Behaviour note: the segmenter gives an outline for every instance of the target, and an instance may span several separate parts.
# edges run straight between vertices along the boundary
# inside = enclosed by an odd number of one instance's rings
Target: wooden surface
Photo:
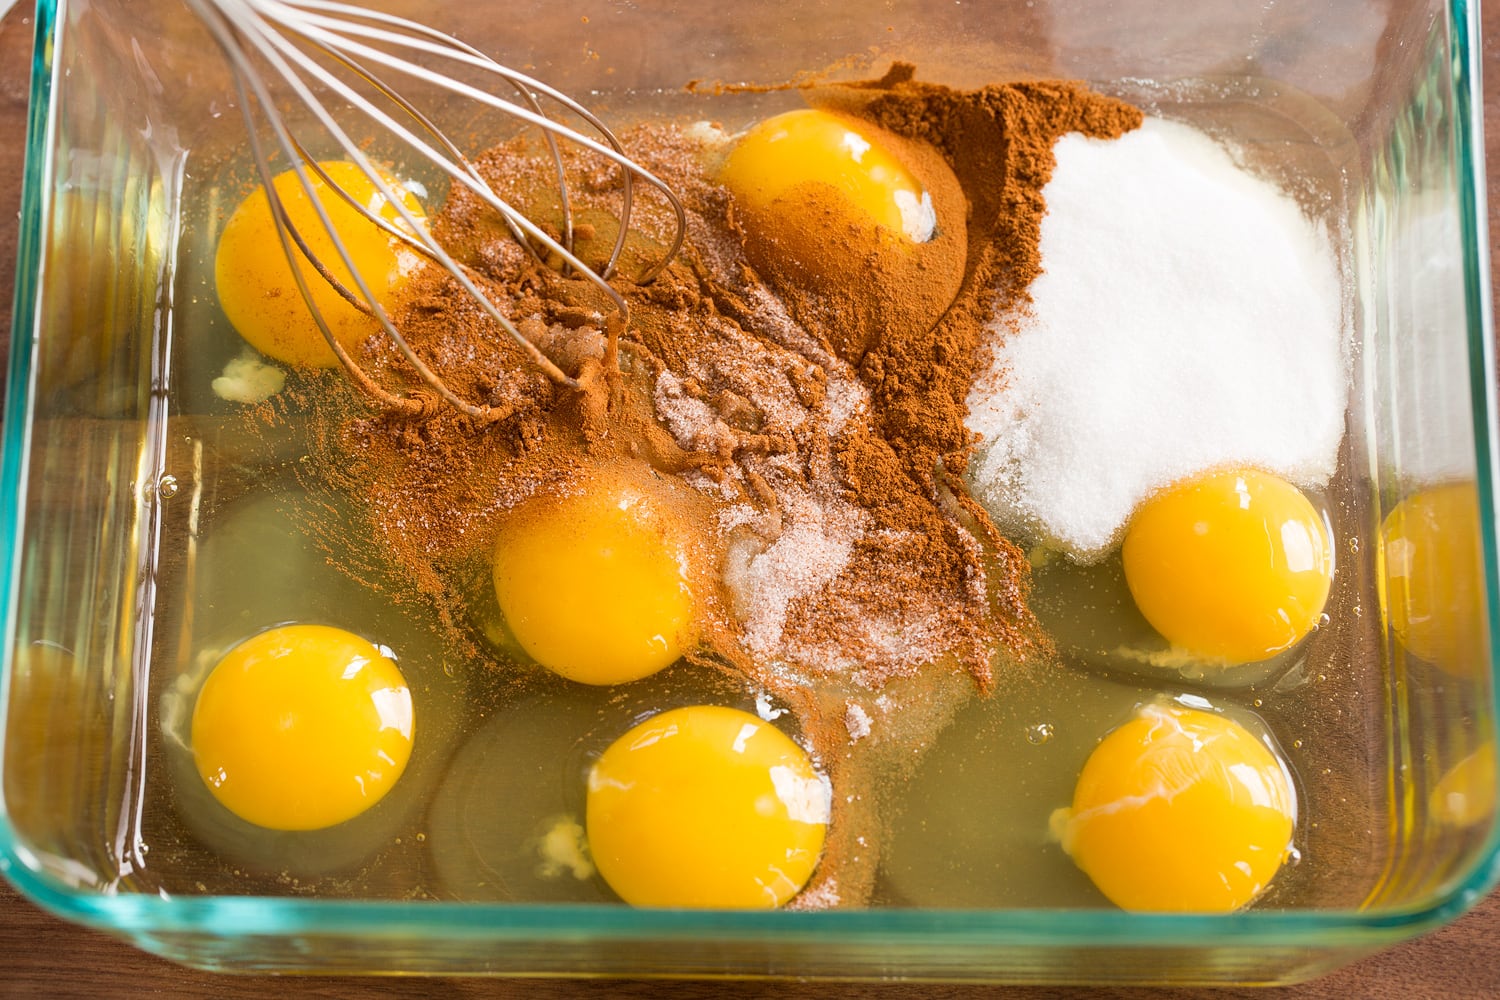
[[[182,969],[103,935],[68,925],[40,912],[0,880],[0,997],[250,997],[276,993],[286,997],[360,998],[477,997],[663,997],[672,1000],[722,995],[795,998],[834,995],[875,1000],[987,998],[1136,997],[1207,997],[1268,996],[1257,990],[1171,991],[979,988],[890,984],[833,987],[802,984],[750,984],[540,981],[292,978],[280,979],[219,977]],[[1427,997],[1500,997],[1500,896],[1498,892],[1453,924],[1429,936],[1395,948],[1311,984],[1270,994],[1301,998],[1398,997],[1410,1000]],[[0,21],[0,346],[8,339],[32,24],[28,2],[23,2]],[[1484,15],[1485,96],[1491,230],[1500,192],[1500,2]]]

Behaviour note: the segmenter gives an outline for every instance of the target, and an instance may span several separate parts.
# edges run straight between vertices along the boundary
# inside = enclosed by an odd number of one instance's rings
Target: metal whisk
[[[609,282],[625,248],[638,182],[660,191],[676,215],[675,233],[663,255],[636,280],[649,282],[681,248],[685,230],[683,206],[666,184],[626,156],[620,141],[593,113],[557,90],[500,64],[465,43],[405,18],[330,0],[186,0],[222,48],[233,75],[254,158],[296,284],[330,348],[357,384],[387,408],[416,413],[426,409],[420,400],[390,392],[372,379],[337,341],[313,301],[297,260],[304,259],[351,304],[374,317],[418,376],[442,401],[479,420],[496,414],[492,408],[460,398],[413,351],[355,267],[346,246],[313,190],[314,175],[374,225],[445,269],[552,379],[569,387],[578,385],[523,335],[416,216],[318,94],[338,98],[475,195],[500,216],[516,240],[540,260],[560,259],[562,268],[585,277],[609,297],[622,319],[628,316],[626,301]],[[561,238],[554,238],[495,193],[461,151],[428,116],[402,95],[394,80],[415,81],[479,103],[542,132],[549,153],[562,215]],[[595,270],[574,255],[573,210],[561,146],[573,143],[620,167],[619,230],[605,265]],[[291,129],[265,75],[281,82],[291,101],[300,102],[348,160],[358,166],[400,216],[400,226],[360,204],[327,176]],[[296,229],[275,190],[270,160],[257,118],[257,110],[281,156],[289,162],[353,282],[353,290],[337,280]],[[431,67],[476,71],[483,80],[493,77],[510,99]],[[550,116],[566,111],[578,128]]]

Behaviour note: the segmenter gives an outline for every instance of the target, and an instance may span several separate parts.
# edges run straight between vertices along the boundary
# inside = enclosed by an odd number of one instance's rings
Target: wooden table
[[[219,977],[180,968],[98,933],[66,924],[37,910],[0,880],[0,997],[251,997],[275,993],[288,997],[405,998],[436,996],[469,997],[661,997],[682,1000],[731,992],[741,996],[798,998],[829,995],[886,1000],[913,998],[1104,997],[1265,997],[1265,991],[1241,990],[1195,991],[1102,990],[933,987],[892,984],[860,986],[623,982],[289,978],[282,979]],[[1427,937],[1399,946],[1316,982],[1280,992],[1279,996],[1345,998],[1500,997],[1500,895],[1497,891],[1462,919]],[[33,28],[29,3],[24,1],[0,21],[0,346],[8,340],[31,37]],[[1491,228],[1500,199],[1500,20],[1500,2],[1484,14],[1485,97]]]

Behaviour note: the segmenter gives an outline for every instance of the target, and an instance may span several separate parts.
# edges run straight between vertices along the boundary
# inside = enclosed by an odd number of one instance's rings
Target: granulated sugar
[[[997,342],[992,365],[969,393],[967,426],[984,437],[970,468],[975,492],[1004,530],[1060,547],[1085,560],[1099,557],[1115,542],[1136,505],[1156,489],[1208,468],[1233,464],[1260,467],[1307,488],[1325,484],[1334,471],[1347,395],[1340,278],[1329,236],[1278,189],[1238,168],[1223,147],[1185,125],[1149,118],[1141,129],[1109,142],[1071,134],[1058,141],[1040,243],[1043,272],[1030,287],[1031,303],[991,327]]]
[[[745,536],[745,545],[732,545],[726,559],[725,583],[743,620],[745,647],[762,656],[780,653],[784,642],[783,631],[789,607],[794,601],[816,594],[829,585],[847,567],[854,544],[862,533],[866,516],[857,508],[834,496],[820,497],[785,480],[777,485],[780,529],[774,542],[764,547],[755,536]],[[740,517],[749,518],[756,516],[747,506],[726,512],[732,522]]]

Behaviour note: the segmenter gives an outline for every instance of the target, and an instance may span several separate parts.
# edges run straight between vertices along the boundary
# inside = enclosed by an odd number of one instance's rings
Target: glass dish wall
[[[1297,840],[1305,858],[1277,895],[1246,912],[1211,917],[1128,914],[1100,905],[923,901],[890,890],[867,909],[765,913],[641,911],[606,902],[520,903],[428,892],[432,864],[420,823],[397,817],[374,831],[384,862],[361,869],[366,847],[291,838],[255,846],[255,866],[216,859],[201,829],[169,819],[185,806],[169,743],[173,685],[250,616],[291,618],[276,595],[299,584],[398,633],[419,627],[404,612],[376,606],[294,532],[240,517],[262,491],[281,491],[306,442],[252,433],[208,388],[234,350],[207,276],[216,227],[248,189],[243,130],[228,77],[202,28],[170,0],[45,0],[41,2],[0,494],[18,498],[4,519],[4,806],[0,866],[38,904],[177,960],[215,969],[377,972],[885,977],[1012,981],[1275,983],[1307,978],[1456,916],[1496,878],[1494,624],[1497,613],[1493,358],[1477,81],[1477,11],[1461,1],[1336,0],[1264,10],[1233,2],[1017,2],[985,7],[922,2],[753,4],[721,16],[707,8],[601,3],[521,5],[500,22],[473,4],[390,3],[578,96],[609,120],[718,118],[732,130],[802,99],[769,86],[817,72],[832,80],[879,77],[894,60],[914,62],[920,78],[964,88],[1030,77],[1076,79],[1227,139],[1342,236],[1352,379],[1334,516],[1341,545],[1332,621],[1289,675],[1312,706],[1279,734],[1305,787],[1347,806],[1306,820]],[[1393,588],[1381,529],[1404,500],[1440,494],[1440,578]],[[424,683],[459,729],[489,694],[440,668]],[[479,148],[505,133],[462,108],[443,108]],[[253,533],[237,551],[264,555],[228,566],[214,551],[234,530]],[[413,771],[440,772],[456,738],[435,738]],[[1429,614],[1430,589],[1452,586],[1463,615]],[[1398,642],[1393,622],[1426,621],[1425,643]],[[386,813],[425,809],[416,790]],[[298,878],[263,874],[302,865]]]

